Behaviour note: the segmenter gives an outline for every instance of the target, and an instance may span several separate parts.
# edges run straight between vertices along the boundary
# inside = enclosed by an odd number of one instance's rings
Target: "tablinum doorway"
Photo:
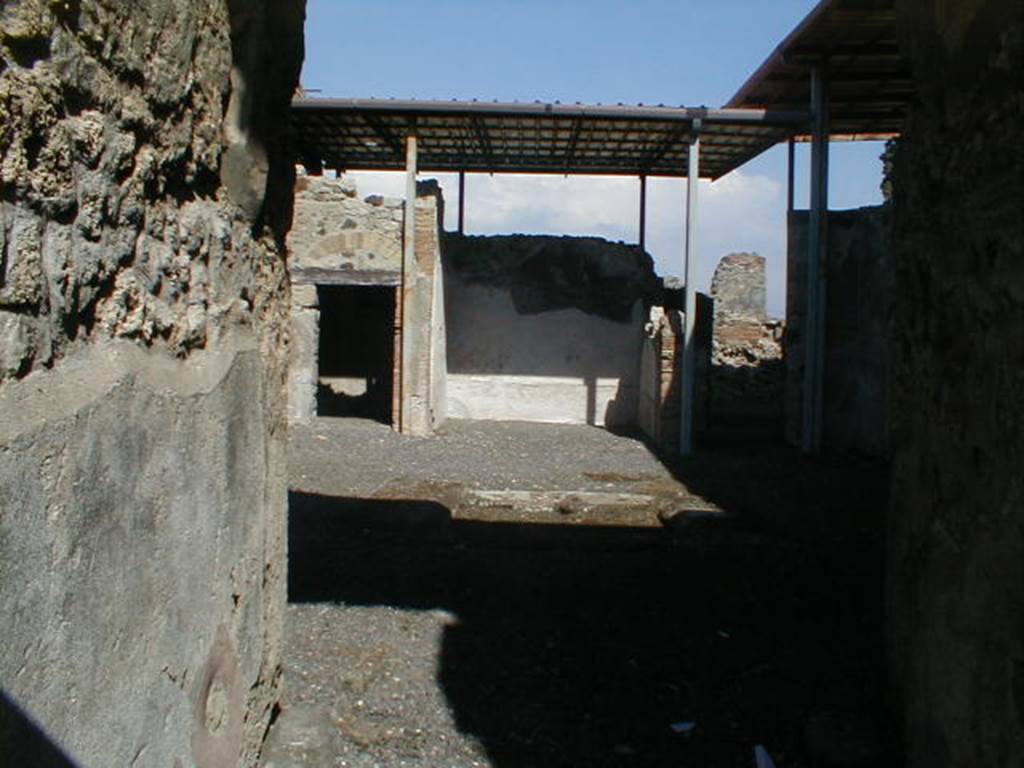
[[[320,310],[319,351],[319,374],[317,392],[317,415],[322,416],[367,418],[391,425],[393,417],[395,301],[397,292],[393,286],[333,285],[317,285]]]

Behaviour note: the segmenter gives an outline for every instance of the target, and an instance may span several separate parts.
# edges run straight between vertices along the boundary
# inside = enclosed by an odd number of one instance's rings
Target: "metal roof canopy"
[[[806,109],[810,99],[812,68],[823,63],[828,90],[828,121],[831,140],[877,140],[894,138],[901,132],[907,105],[915,91],[907,62],[900,53],[896,33],[894,0],[822,0],[781,43],[727,104],[727,108],[763,108],[773,110]]]
[[[405,170],[407,136],[418,137],[418,169],[427,172],[543,173],[684,177],[688,174],[689,149],[698,132],[702,140],[700,176],[716,179],[736,168],[748,158],[804,129],[809,119],[806,103],[793,110],[687,108],[683,107],[439,101],[363,99],[298,99],[291,104],[291,139],[295,153],[305,164],[340,170]]]

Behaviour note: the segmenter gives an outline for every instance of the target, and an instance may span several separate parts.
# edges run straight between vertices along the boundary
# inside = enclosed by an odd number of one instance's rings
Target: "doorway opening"
[[[317,287],[320,310],[319,357],[319,374],[317,392],[317,413],[321,416],[366,418],[388,424],[392,424],[395,359],[394,341],[396,288],[391,286],[321,285]]]

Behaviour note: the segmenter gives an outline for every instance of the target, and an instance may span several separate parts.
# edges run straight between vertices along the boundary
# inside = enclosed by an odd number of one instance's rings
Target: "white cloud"
[[[466,231],[475,234],[513,233],[593,235],[615,240],[638,241],[639,183],[635,178],[588,176],[541,176],[469,174],[466,181]],[[715,182],[701,181],[699,193],[697,288],[707,291],[716,264],[724,254],[740,251],[755,251],[766,257],[768,273],[768,309],[771,314],[784,315],[785,243],[785,194],[781,184],[767,177],[737,171]],[[683,268],[686,180],[657,178],[648,180],[647,246],[661,275],[681,275]],[[362,195],[373,193],[404,197],[404,173],[352,173]],[[457,219],[457,176],[453,174],[423,175],[439,179],[446,199],[446,228],[455,229]]]

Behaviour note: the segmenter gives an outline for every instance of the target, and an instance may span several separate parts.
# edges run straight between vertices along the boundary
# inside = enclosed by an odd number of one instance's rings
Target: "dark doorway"
[[[390,286],[332,286],[318,286],[320,311],[319,354],[319,375],[317,395],[317,413],[321,416],[368,418],[388,424],[392,421],[394,350],[395,288]]]

